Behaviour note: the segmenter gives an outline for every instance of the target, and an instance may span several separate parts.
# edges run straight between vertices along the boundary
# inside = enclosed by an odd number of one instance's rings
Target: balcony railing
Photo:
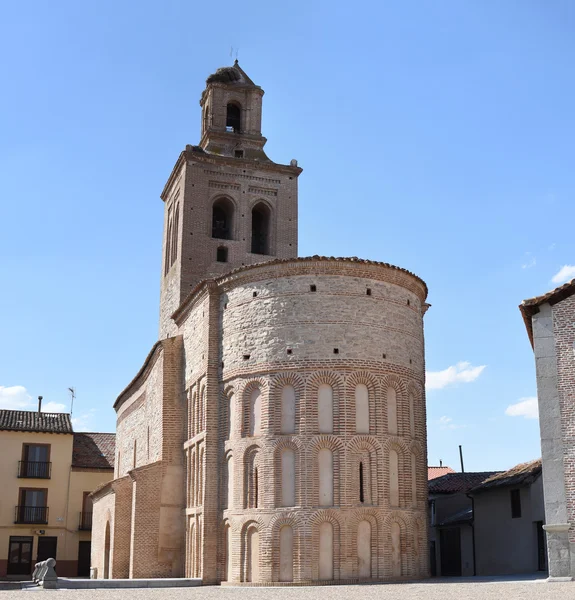
[[[92,529],[92,512],[84,511],[80,512],[79,519],[79,530],[88,530],[88,531]]]
[[[20,524],[48,524],[48,507],[24,506],[16,506],[15,515],[15,523]]]
[[[51,479],[51,462],[23,461],[19,461],[18,478],[30,478]]]

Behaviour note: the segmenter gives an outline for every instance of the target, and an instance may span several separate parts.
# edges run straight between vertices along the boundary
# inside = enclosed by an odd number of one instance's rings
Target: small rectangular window
[[[234,154],[235,156],[235,158],[243,158],[244,156],[244,151],[242,150],[235,150]]]
[[[217,262],[222,262],[224,263],[228,261],[228,249],[225,247],[221,247],[217,248],[217,256],[216,258]]]
[[[511,509],[511,514],[512,518],[521,518],[521,504],[520,489],[515,489],[510,491]]]

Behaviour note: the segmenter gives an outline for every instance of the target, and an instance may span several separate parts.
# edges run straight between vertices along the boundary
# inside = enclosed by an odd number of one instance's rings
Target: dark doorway
[[[460,528],[449,528],[447,529],[440,529],[440,550],[441,576],[461,576],[462,572],[461,563],[461,553]]]
[[[36,562],[40,562],[49,559],[47,558],[52,558],[56,559],[57,548],[57,544],[58,538],[54,536],[49,536],[45,537],[43,536],[38,538],[38,545],[37,558]]]
[[[546,553],[545,534],[543,528],[543,522],[541,521],[536,522],[537,538],[538,569],[540,571],[547,571],[546,558]]]
[[[11,536],[9,539],[9,550],[7,570],[7,575],[26,575],[31,574],[32,566],[32,551],[33,537]]]
[[[79,541],[78,560],[78,570],[77,575],[83,577],[89,577],[90,573],[91,555],[91,541]]]

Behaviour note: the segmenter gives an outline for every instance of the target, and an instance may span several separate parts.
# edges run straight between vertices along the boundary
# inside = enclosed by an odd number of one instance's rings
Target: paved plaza
[[[0,591],[0,600],[8,600],[12,598],[22,598],[22,594],[32,593],[46,595],[49,600],[279,600],[368,600],[521,600],[566,600],[575,599],[575,583],[547,583],[541,580],[533,581],[514,581],[508,580],[486,581],[436,580],[432,582],[419,583],[316,587],[267,587],[258,588],[209,586],[197,588],[66,590],[42,590],[35,588],[28,591]]]

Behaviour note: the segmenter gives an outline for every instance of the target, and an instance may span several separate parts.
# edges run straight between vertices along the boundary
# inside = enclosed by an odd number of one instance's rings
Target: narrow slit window
[[[254,472],[254,507],[258,509],[258,469],[256,468]]]
[[[218,248],[217,249],[217,254],[216,258],[217,262],[225,263],[228,262],[228,249],[225,247],[220,247]]]
[[[363,466],[363,462],[360,462],[359,467],[359,499],[360,503],[364,503],[364,479]]]

